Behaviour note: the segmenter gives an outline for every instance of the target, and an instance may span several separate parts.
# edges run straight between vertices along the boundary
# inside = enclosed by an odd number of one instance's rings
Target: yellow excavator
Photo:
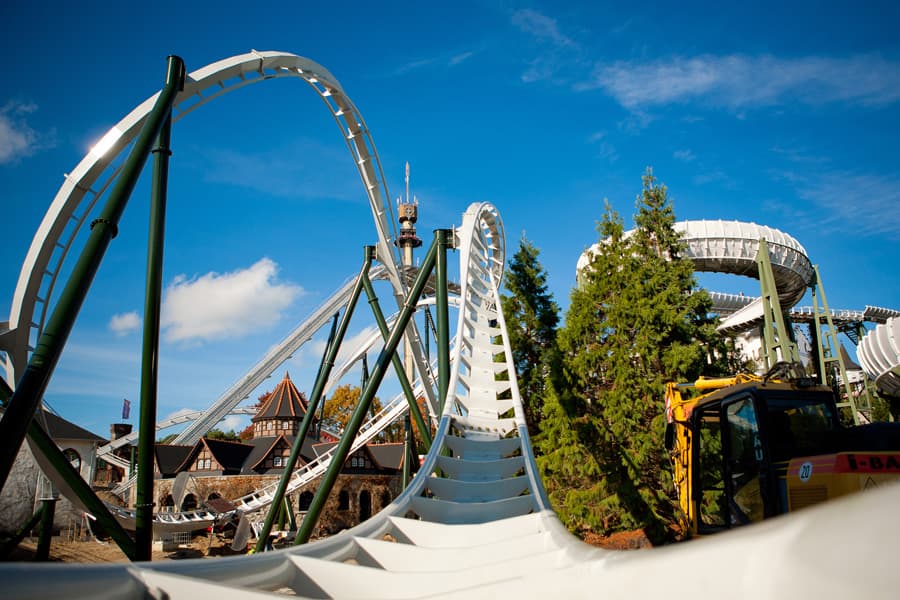
[[[900,423],[877,423],[845,428],[840,423],[833,389],[807,377],[790,375],[802,372],[790,364],[777,363],[766,376],[744,375],[718,379],[702,378],[690,384],[668,383],[666,393],[667,428],[665,442],[671,456],[685,530],[697,535],[713,533],[807,507],[844,494],[874,488],[900,477]]]

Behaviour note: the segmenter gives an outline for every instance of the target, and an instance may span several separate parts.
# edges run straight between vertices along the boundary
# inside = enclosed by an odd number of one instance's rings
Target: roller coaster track
[[[858,358],[865,371],[875,378],[879,391],[895,397],[900,397],[900,316],[894,316],[878,326],[862,339],[858,348]]]
[[[505,241],[500,214],[488,203],[471,205],[453,236],[460,260],[460,300],[448,392],[431,449],[408,488],[381,512],[356,527],[326,539],[287,550],[218,559],[104,565],[0,564],[0,580],[5,597],[28,599],[71,598],[245,599],[271,597],[270,592],[308,598],[487,598],[507,597],[702,598],[715,594],[778,598],[844,598],[862,595],[872,598],[894,598],[900,582],[900,572],[892,565],[900,537],[900,520],[882,517],[900,502],[900,486],[862,494],[710,539],[646,552],[613,552],[590,547],[568,533],[551,509],[538,474],[528,435],[499,293],[505,258]]]
[[[82,598],[250,599],[287,594],[308,598],[456,598],[539,597],[670,598],[695,600],[726,589],[771,598],[844,598],[862,594],[871,598],[893,598],[900,580],[892,562],[900,537],[900,521],[878,517],[900,501],[900,485],[836,501],[707,540],[644,552],[616,552],[590,547],[568,533],[549,506],[532,455],[499,296],[504,250],[500,217],[489,204],[470,207],[456,236],[463,282],[448,396],[431,449],[413,483],[384,510],[358,526],[321,541],[274,552],[217,559],[103,565],[0,564],[0,577],[8,597],[41,600],[51,597]]]

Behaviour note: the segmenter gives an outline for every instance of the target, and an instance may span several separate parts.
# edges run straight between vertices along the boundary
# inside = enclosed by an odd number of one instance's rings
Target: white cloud
[[[461,64],[476,55],[478,51],[470,50],[452,53],[444,53],[439,55],[426,58],[418,59],[402,65],[393,71],[395,75],[402,75],[422,68],[431,66],[445,68],[454,67]]]
[[[694,57],[677,57],[646,62],[622,61],[611,64],[597,63],[589,80],[575,86],[579,90],[603,89],[625,107],[633,110],[650,106],[693,101],[724,107],[737,111],[742,108],[778,105],[792,100],[814,105],[832,102],[844,102],[868,106],[884,106],[900,100],[900,64],[872,55],[859,55],[846,58],[815,57],[781,58],[770,55],[753,56],[739,55],[718,56],[702,55]]]
[[[135,310],[131,312],[116,314],[111,318],[108,327],[118,336],[124,336],[140,328],[142,322],[141,318]]]
[[[511,19],[513,25],[522,31],[531,35],[543,41],[548,41],[557,46],[571,46],[575,45],[572,39],[561,33],[556,20],[543,14],[531,9],[521,9],[513,11]]]
[[[264,258],[248,268],[221,274],[213,272],[190,279],[183,275],[176,276],[165,290],[161,319],[166,341],[213,340],[240,337],[250,332],[269,327],[280,319],[284,310],[304,291],[297,285],[277,282],[277,264],[268,258]]]
[[[689,149],[681,149],[673,152],[673,158],[685,162],[693,162],[696,158],[695,154]]]
[[[540,55],[527,61],[527,69],[521,74],[521,80],[526,83],[541,81],[549,81],[563,85],[570,77],[565,73],[570,69],[581,65],[581,49],[578,43],[560,30],[557,20],[532,9],[521,9],[511,12],[511,23],[515,27],[532,38],[543,49]]]
[[[615,146],[608,141],[606,131],[598,131],[591,135],[588,141],[597,147],[600,157],[607,160],[611,163],[618,160],[619,156]]]
[[[900,204],[900,180],[896,176],[847,172],[832,172],[817,175],[810,180],[797,181],[799,196],[817,205],[823,210],[818,213],[825,215],[820,223],[844,229],[847,223],[852,223],[854,232],[864,235],[883,235],[895,240],[900,240],[900,212],[897,208]]]
[[[245,415],[229,415],[217,424],[216,428],[224,432],[233,431],[239,432],[245,428],[249,420],[249,417]]]
[[[0,164],[10,163],[19,158],[30,156],[39,150],[54,146],[52,136],[41,136],[26,122],[25,116],[37,110],[37,105],[30,103],[25,103],[10,101],[0,109]]]

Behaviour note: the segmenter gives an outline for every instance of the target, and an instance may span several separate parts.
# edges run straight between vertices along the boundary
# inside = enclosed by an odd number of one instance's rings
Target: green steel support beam
[[[437,330],[438,372],[438,389],[440,414],[443,414],[448,392],[450,372],[449,343],[449,307],[447,261],[447,250],[453,248],[453,231],[449,229],[436,229],[435,234],[438,247],[435,275],[435,290]]]
[[[829,370],[838,369],[847,399],[837,403],[837,407],[845,407],[850,410],[854,425],[860,425],[858,408],[855,401],[840,349],[840,343],[837,337],[837,331],[834,326],[819,272],[818,265],[814,265],[815,278],[812,287],[812,296],[814,319],[814,325],[819,342],[817,346],[820,382],[824,385],[829,385],[827,374]],[[821,328],[823,320],[826,328],[823,336]],[[837,389],[837,381],[834,388]],[[821,307],[819,302],[821,296]]]
[[[32,420],[29,426],[28,435],[30,439],[47,459],[53,468],[82,503],[88,512],[95,517],[99,525],[109,534],[129,560],[135,560],[135,544],[130,536],[108,510],[102,500],[96,495],[88,484],[80,475],[46,432],[36,421]]]
[[[166,206],[167,202],[168,166],[171,153],[171,110],[159,134],[154,156],[149,224],[143,334],[140,410],[135,512],[135,533],[136,555],[138,561],[152,561],[153,514],[154,500],[154,465],[157,404],[159,352],[159,336]]]
[[[317,373],[316,380],[318,380],[320,376],[327,359],[328,354],[336,336],[340,313],[336,312],[332,320],[332,324],[323,354]],[[321,439],[321,426],[324,419],[324,402],[320,403],[321,410],[318,422],[316,426],[316,432],[315,437],[317,441]]]
[[[22,527],[8,540],[4,540],[0,548],[0,560],[5,559],[29,533],[38,523],[41,519],[44,507],[42,505]]]
[[[335,449],[328,468],[319,486],[306,515],[300,525],[294,544],[299,545],[309,540],[340,471],[343,467],[350,449],[373,399],[382,381],[392,357],[396,355],[397,349],[416,307],[419,298],[424,290],[441,245],[436,234],[436,238],[427,252],[415,281],[409,291],[394,327],[378,357],[372,373],[346,426],[340,441]]]
[[[117,520],[111,515],[102,501],[80,475],[56,444],[38,423],[33,418],[29,424],[27,435],[47,459],[69,487],[98,522],[109,534],[128,558],[133,560],[134,554],[134,542]],[[0,377],[0,406],[6,407],[13,394],[6,381]],[[32,529],[32,524],[26,531]]]
[[[57,498],[42,498],[42,504],[41,519],[39,539],[34,560],[41,562],[46,562],[49,558],[56,502]]]
[[[362,291],[375,255],[375,246],[365,246],[364,251],[364,262],[339,325],[337,333],[319,370],[309,401],[306,413],[294,442],[291,453],[273,498],[263,527],[259,534],[255,552],[264,552],[266,540],[271,532],[272,526],[297,461],[312,420],[322,396],[333,366],[359,297]]]
[[[430,430],[426,425],[408,378],[399,356],[395,354],[391,360],[413,417],[422,435],[426,450],[430,448],[432,441]],[[364,284],[369,303],[378,327],[385,341],[389,338],[390,333],[385,319],[370,279],[367,278]],[[366,377],[367,382],[370,377]]]
[[[183,87],[185,72],[184,63],[179,57],[171,56],[168,63],[166,83],[159,95],[112,190],[100,217],[92,222],[90,235],[26,366],[0,423],[0,490],[5,484],[13,463],[44,393],[109,243],[116,235],[119,221],[153,144],[169,114],[177,94]]]
[[[766,363],[766,369],[770,369],[776,362],[783,361],[794,363],[799,363],[799,355],[796,344],[792,341],[780,303],[769,254],[768,245],[765,239],[760,239],[756,261],[758,266],[764,314],[763,336],[764,344],[764,356]]]

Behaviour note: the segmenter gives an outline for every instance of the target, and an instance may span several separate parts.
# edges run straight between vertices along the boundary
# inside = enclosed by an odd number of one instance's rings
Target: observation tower
[[[416,233],[416,227],[418,208],[418,202],[415,197],[410,201],[409,187],[410,175],[410,164],[406,161],[405,168],[405,198],[398,198],[398,218],[400,225],[400,229],[396,243],[401,250],[401,265],[407,285],[415,279],[413,257],[413,250],[423,245],[421,240]],[[404,418],[404,432],[405,436],[403,470],[402,478],[404,489],[409,482],[410,478],[410,468],[413,463],[418,464],[417,452],[412,433],[411,415],[407,412]],[[414,384],[415,361],[409,335],[404,341],[404,369],[411,386]]]

